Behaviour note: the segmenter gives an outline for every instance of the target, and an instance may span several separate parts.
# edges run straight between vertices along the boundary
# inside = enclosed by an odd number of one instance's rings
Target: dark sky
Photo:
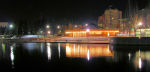
[[[96,23],[97,21],[98,16],[102,15],[105,9],[107,9],[109,5],[112,5],[113,7],[123,11],[124,12],[126,11],[128,6],[127,1],[129,0],[3,0],[3,1],[1,0],[0,9],[0,19],[5,19],[9,18],[13,19],[18,18],[30,18],[35,17],[35,18],[39,16],[44,16],[46,19],[52,21],[50,20],[60,21],[60,22],[66,19],[68,21],[70,21],[74,23]],[[133,1],[138,3],[139,9],[144,8],[147,4],[148,3],[147,0],[135,0]]]

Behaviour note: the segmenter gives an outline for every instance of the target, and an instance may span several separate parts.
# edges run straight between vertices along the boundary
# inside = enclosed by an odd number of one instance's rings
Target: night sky
[[[58,23],[65,23],[64,21],[73,23],[74,24],[91,23],[97,23],[97,20],[98,16],[102,15],[105,9],[109,8],[109,5],[112,5],[113,8],[116,8],[123,11],[124,14],[127,11],[128,7],[127,0],[2,0],[0,6],[0,20],[17,20],[30,19],[28,20],[37,19],[43,19],[48,22],[53,22],[51,21]],[[139,9],[145,8],[147,6],[148,2],[145,0],[134,0],[134,2],[137,2]]]

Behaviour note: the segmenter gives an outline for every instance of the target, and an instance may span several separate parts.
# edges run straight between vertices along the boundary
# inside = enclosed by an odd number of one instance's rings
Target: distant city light
[[[60,26],[58,24],[57,29],[60,29]]]
[[[50,28],[49,24],[48,26],[47,24],[46,28]]]
[[[142,21],[141,23],[140,21],[138,25],[141,26],[142,25]]]
[[[90,32],[89,28],[88,30],[87,28],[86,32]]]
[[[10,24],[9,27],[12,28],[14,27],[13,24]]]
[[[76,24],[75,27],[78,27]]]
[[[49,34],[52,32],[50,31],[46,32]]]
[[[88,24],[85,24],[85,26],[88,26]]]

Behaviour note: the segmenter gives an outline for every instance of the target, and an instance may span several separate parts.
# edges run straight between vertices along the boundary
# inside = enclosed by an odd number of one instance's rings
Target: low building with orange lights
[[[65,31],[65,35],[68,37],[107,37],[112,36],[110,37],[117,36],[118,32],[119,34],[119,29],[83,29],[81,30],[69,30]]]

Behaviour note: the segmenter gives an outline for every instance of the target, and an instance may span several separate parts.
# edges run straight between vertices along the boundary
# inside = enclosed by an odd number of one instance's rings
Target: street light
[[[86,29],[86,32],[90,32],[90,30],[88,29]]]
[[[51,27],[48,25],[45,27],[48,29]]]
[[[142,21],[141,23],[140,21],[138,25],[141,26],[142,25]]]
[[[11,29],[14,27],[13,24],[10,24],[9,27]]]
[[[86,28],[88,25],[89,24],[85,24]]]
[[[49,34],[52,32],[50,31],[46,32]]]
[[[60,26],[58,24],[57,29],[60,29]]]

